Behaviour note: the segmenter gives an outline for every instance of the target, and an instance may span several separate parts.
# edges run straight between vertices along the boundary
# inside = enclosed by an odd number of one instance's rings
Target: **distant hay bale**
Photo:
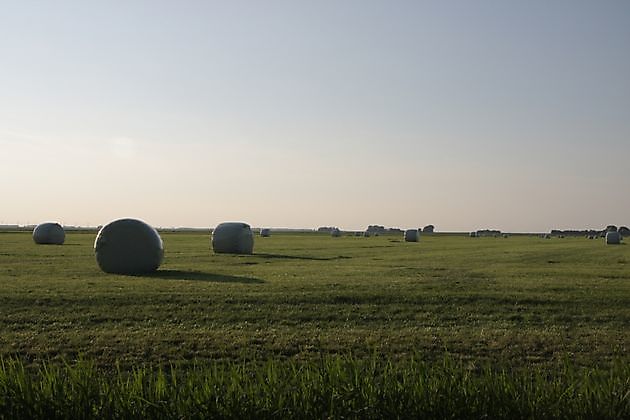
[[[331,230],[331,236],[334,237],[340,237],[341,235],[341,231],[337,228],[335,228]]]
[[[98,233],[94,244],[94,248],[97,262],[102,271],[107,273],[126,274],[138,274],[156,271],[163,259],[164,251],[163,243],[158,232],[145,222],[135,219],[118,219],[103,226]]]
[[[620,244],[621,240],[621,235],[616,231],[608,231],[605,238],[606,240],[606,244],[611,245],[616,245]]]
[[[405,242],[418,242],[420,238],[419,230],[417,229],[407,229],[404,234],[404,238]]]
[[[51,222],[45,222],[47,223],[42,223],[36,226],[33,231],[33,239],[36,244],[61,245],[65,242],[65,232],[63,228],[59,223]]]
[[[244,254],[252,254],[254,243],[253,232],[248,224],[240,222],[226,222],[220,224],[213,230],[211,242],[214,253]]]
[[[478,236],[476,232],[470,232],[469,236],[472,238],[476,238]]]
[[[270,237],[270,229],[268,228],[262,228],[260,231],[260,236],[263,237]]]

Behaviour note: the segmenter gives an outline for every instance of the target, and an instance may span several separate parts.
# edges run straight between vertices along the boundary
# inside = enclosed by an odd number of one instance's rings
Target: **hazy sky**
[[[630,1],[365,1],[20,1],[4,3],[0,15],[0,223],[35,223],[46,220],[95,225],[120,217],[137,217],[157,226],[213,226],[222,221],[246,221],[254,226],[315,227],[327,224],[355,230],[373,223],[406,228],[434,223],[439,231],[495,228],[511,231],[543,231],[553,228],[601,227],[610,223],[630,226]]]

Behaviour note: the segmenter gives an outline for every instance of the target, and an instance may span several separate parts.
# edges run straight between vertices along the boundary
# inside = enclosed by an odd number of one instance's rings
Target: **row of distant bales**
[[[122,274],[138,274],[152,272],[158,269],[162,262],[164,254],[164,248],[162,239],[156,229],[144,222],[136,219],[125,218],[113,221],[100,228],[95,240],[94,249],[97,262],[101,270],[107,273]],[[250,225],[240,222],[228,222],[219,224],[212,232],[211,243],[214,253],[243,254],[252,254],[254,245],[254,235]],[[33,231],[33,239],[36,244],[47,244],[62,245],[65,241],[65,229],[58,223],[48,222],[37,225]],[[622,239],[620,232],[610,226],[605,234],[606,244],[619,244]],[[409,229],[404,232],[404,241],[409,242],[418,242],[423,229]],[[342,236],[342,231],[337,228],[330,228],[330,234],[333,238]],[[260,230],[260,237],[269,237],[271,233],[269,228],[264,228]],[[367,237],[374,235],[378,237],[379,233],[368,230],[359,235]],[[471,237],[483,236],[478,231],[469,233]],[[434,229],[427,230],[425,227],[424,233],[432,233]],[[546,234],[542,237],[549,239],[550,235]],[[506,239],[508,234],[502,234]]]

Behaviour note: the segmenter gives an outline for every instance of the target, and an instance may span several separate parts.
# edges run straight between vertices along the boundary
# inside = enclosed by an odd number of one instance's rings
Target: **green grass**
[[[236,363],[278,363],[287,372],[323,360],[352,357],[359,365],[379,354],[399,370],[414,357],[431,367],[447,357],[475,372],[485,367],[512,372],[520,380],[541,369],[561,378],[560,366],[569,363],[578,374],[613,377],[628,390],[628,371],[617,368],[630,363],[630,246],[605,246],[602,242],[576,238],[546,240],[532,237],[474,238],[451,236],[424,236],[420,243],[403,243],[398,236],[332,238],[315,234],[277,234],[269,238],[256,238],[255,256],[214,255],[209,248],[208,234],[163,234],[166,251],[164,264],[155,275],[131,277],[104,274],[96,267],[92,247],[95,234],[69,233],[64,246],[35,246],[27,233],[0,233],[0,356],[21,362],[29,373],[83,357],[100,370],[116,376],[116,364],[124,373],[143,365],[148,369],[176,364],[181,372],[194,371],[194,366],[221,366],[227,370]]]
[[[630,415],[630,367],[626,364],[617,366],[617,375],[576,371],[568,364],[559,367],[553,375],[541,369],[518,375],[488,368],[475,372],[447,357],[441,363],[427,364],[413,359],[397,364],[375,357],[368,360],[326,355],[317,362],[271,361],[264,363],[229,363],[189,367],[183,372],[176,368],[151,370],[141,367],[128,372],[104,373],[84,360],[70,366],[44,366],[34,375],[26,371],[21,363],[11,360],[0,364],[0,417],[13,419],[54,418],[246,418],[419,418],[442,419],[448,418],[619,419]]]

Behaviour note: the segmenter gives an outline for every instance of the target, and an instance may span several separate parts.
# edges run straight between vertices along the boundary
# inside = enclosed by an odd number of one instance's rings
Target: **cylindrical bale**
[[[418,242],[420,238],[420,235],[418,229],[409,229],[405,231],[404,236],[404,240],[407,242]]]
[[[339,237],[341,236],[341,232],[338,228],[334,228],[331,232],[331,236],[334,237]]]
[[[254,239],[252,230],[248,224],[240,222],[228,222],[219,224],[213,231],[211,243],[214,253],[243,254],[253,254]]]
[[[65,242],[65,232],[63,228],[59,223],[52,222],[40,223],[42,224],[37,225],[33,231],[33,239],[36,244],[40,244],[61,245]]]
[[[620,234],[616,231],[608,231],[606,235],[606,244],[611,245],[616,245],[620,244],[621,238]]]
[[[260,231],[260,236],[263,237],[270,237],[270,229],[268,228],[262,228]]]
[[[152,272],[158,269],[163,259],[164,251],[162,239],[156,230],[145,222],[135,219],[126,218],[113,221],[102,227],[97,235],[94,245],[97,262],[102,271],[107,273],[124,274],[138,274]]]

